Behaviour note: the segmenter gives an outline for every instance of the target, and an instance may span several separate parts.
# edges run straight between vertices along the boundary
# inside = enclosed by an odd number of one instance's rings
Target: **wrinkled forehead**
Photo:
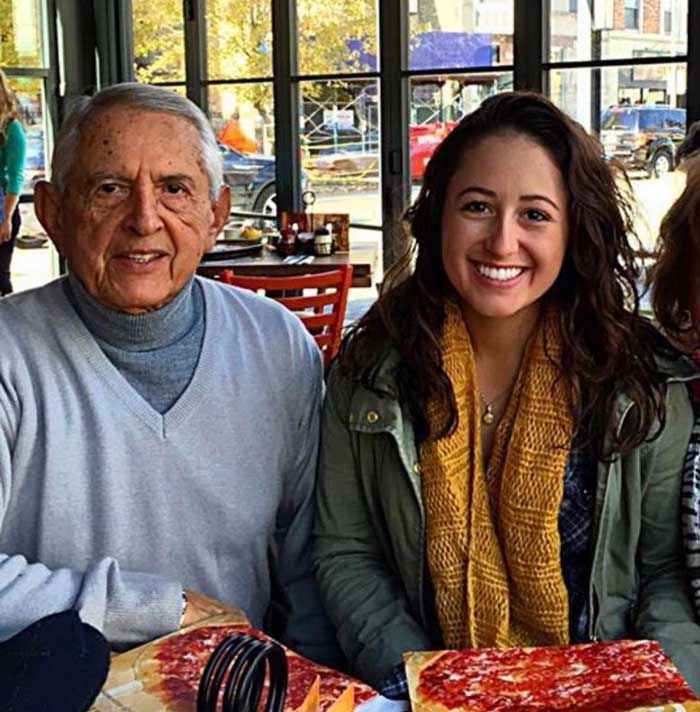
[[[90,117],[81,128],[77,163],[82,170],[94,171],[113,170],[126,170],[140,163],[156,165],[163,163],[170,165],[172,169],[202,172],[201,143],[197,129],[185,118],[169,113],[146,111],[132,107],[115,106],[102,109]]]

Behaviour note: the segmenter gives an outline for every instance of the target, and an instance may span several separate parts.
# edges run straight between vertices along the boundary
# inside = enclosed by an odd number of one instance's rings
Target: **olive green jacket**
[[[382,397],[344,378],[337,366],[331,369],[323,419],[314,550],[315,566],[324,602],[354,674],[376,686],[396,665],[405,651],[433,650],[439,641],[430,601],[426,601],[425,526],[418,455],[411,422],[396,400]],[[682,560],[680,526],[681,475],[692,423],[692,411],[683,382],[699,375],[678,363],[667,387],[667,425],[660,437],[609,463],[599,463],[594,519],[592,574],[590,584],[590,635],[592,639],[647,638],[658,640],[696,691],[700,686],[700,627],[695,620]],[[378,381],[393,393],[393,359],[387,359]],[[617,428],[623,428],[633,404],[620,395]]]

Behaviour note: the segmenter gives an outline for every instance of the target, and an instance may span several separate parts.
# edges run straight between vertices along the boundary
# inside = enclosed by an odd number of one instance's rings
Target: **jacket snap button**
[[[419,462],[415,462],[413,466],[413,470],[414,474],[419,475],[421,474],[421,467]]]
[[[375,423],[379,420],[380,416],[379,415],[376,411],[372,410],[367,413],[366,418],[367,422],[371,424]]]

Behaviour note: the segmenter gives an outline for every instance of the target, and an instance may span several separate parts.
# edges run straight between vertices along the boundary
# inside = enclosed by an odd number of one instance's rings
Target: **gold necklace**
[[[484,407],[484,410],[481,416],[482,423],[488,426],[492,425],[495,421],[496,417],[494,413],[494,406],[506,395],[512,390],[513,384],[511,384],[507,389],[494,398],[489,402],[486,401],[484,397],[480,394],[481,401]]]

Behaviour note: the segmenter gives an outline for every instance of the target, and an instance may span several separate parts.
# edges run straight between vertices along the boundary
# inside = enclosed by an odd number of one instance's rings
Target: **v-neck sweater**
[[[204,307],[200,284],[190,280],[168,304],[161,308],[144,314],[132,315],[110,309],[98,302],[85,288],[76,276],[69,274],[63,285],[69,300],[105,354],[136,391],[159,413],[164,414],[183,393],[192,377],[200,354],[204,330]]]
[[[161,415],[125,379],[103,351],[67,299],[61,280],[0,301],[3,353],[0,362],[0,553],[0,639],[6,638],[42,616],[70,608],[77,609],[82,619],[104,632],[115,648],[126,647],[167,633],[179,627],[182,587],[198,590],[244,610],[254,626],[261,626],[271,598],[271,575],[278,580],[291,603],[291,621],[285,636],[288,643],[315,656],[329,637],[313,578],[309,553],[323,367],[317,346],[296,317],[276,303],[248,292],[197,278],[204,298],[205,328],[200,357],[188,387],[169,410]]]

